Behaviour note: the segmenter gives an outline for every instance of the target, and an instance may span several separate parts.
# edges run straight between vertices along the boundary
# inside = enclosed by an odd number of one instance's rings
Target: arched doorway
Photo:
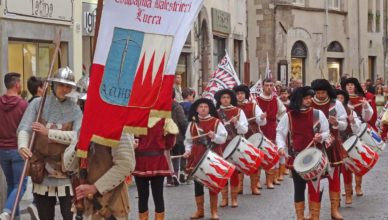
[[[210,56],[209,57],[210,51],[210,45],[209,38],[208,25],[206,20],[202,20],[201,31],[201,64],[202,74],[199,86],[200,88],[200,92],[204,90],[209,80]]]
[[[305,64],[305,61],[308,55],[308,51],[306,45],[303,41],[298,41],[294,43],[294,44],[291,51],[291,73],[290,78],[292,78],[296,80],[302,80],[304,84],[306,80]]]
[[[342,75],[342,69],[343,58],[336,58],[339,54],[344,52],[344,50],[341,44],[337,41],[334,41],[329,44],[327,51],[328,52],[332,53],[336,53],[336,56],[332,57],[329,56],[327,59],[328,77],[329,82],[333,84],[337,84],[340,80],[340,76]]]

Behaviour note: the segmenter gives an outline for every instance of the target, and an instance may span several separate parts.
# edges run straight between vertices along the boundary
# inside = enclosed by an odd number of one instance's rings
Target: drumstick
[[[191,138],[192,140],[203,137],[203,136],[207,136],[210,132],[209,132],[207,133],[206,133],[192,137]]]
[[[171,159],[175,159],[180,158],[185,156],[183,155],[177,155],[175,156],[171,156]]]
[[[256,117],[251,117],[253,118],[249,118],[248,121],[248,122],[256,119]]]
[[[225,125],[229,125],[234,117],[235,118],[236,118],[240,116],[240,114],[237,115],[233,117],[228,121],[223,124]]]
[[[308,145],[306,148],[306,149],[310,147],[311,147],[314,142],[314,140],[312,140]]]

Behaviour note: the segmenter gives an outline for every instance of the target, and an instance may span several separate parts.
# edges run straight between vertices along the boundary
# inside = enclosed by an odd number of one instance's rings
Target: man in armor
[[[28,172],[32,179],[34,196],[40,220],[50,220],[54,219],[56,202],[58,197],[60,205],[62,217],[66,220],[71,220],[73,216],[70,210],[71,208],[73,192],[71,186],[71,182],[67,173],[63,168],[63,153],[73,140],[76,139],[81,125],[82,112],[78,105],[66,96],[76,86],[72,70],[68,67],[64,67],[59,69],[55,72],[54,76],[48,79],[51,84],[52,93],[46,96],[46,101],[42,110],[42,114],[38,121],[35,121],[39,110],[39,106],[42,98],[37,98],[32,101],[28,107],[23,117],[18,129],[18,145],[20,155],[25,159],[30,158]],[[28,148],[31,135],[33,131],[37,133],[32,153]]]

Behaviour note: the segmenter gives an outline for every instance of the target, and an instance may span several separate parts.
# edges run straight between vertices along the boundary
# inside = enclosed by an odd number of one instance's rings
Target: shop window
[[[55,45],[50,43],[31,42],[13,41],[9,41],[8,48],[8,72],[17,72],[22,75],[23,91],[27,91],[27,80],[32,76],[47,77],[47,73],[48,73],[55,48]],[[62,64],[67,66],[67,44],[63,43],[61,46],[61,56],[58,56],[53,68],[54,72]]]
[[[224,56],[225,56],[226,42],[225,38],[222,38],[215,36],[213,38],[213,69],[214,71],[217,67],[220,60],[221,61]]]
[[[302,80],[304,83],[306,78],[305,73],[305,61],[307,57],[307,48],[305,44],[301,41],[297,41],[293,46],[292,48],[291,55],[291,73],[290,77],[295,80]]]
[[[188,86],[188,65],[189,55],[191,54],[185,53],[181,53],[181,54],[179,58],[177,67],[176,72],[176,74],[178,74],[182,76],[182,88],[184,88]]]
[[[342,74],[342,59],[340,59],[328,58],[327,62],[328,70],[328,81],[332,84],[334,85],[340,81],[340,77]]]
[[[328,5],[329,9],[340,10],[340,0],[328,0]]]

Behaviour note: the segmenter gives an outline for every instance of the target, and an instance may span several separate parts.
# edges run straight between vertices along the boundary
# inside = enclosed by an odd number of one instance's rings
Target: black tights
[[[195,197],[202,196],[204,195],[204,188],[201,184],[196,181],[194,181],[194,187]]]
[[[163,190],[164,176],[142,177],[135,176],[135,178],[138,194],[139,197],[138,202],[139,213],[143,213],[147,211],[148,211],[149,186],[149,183],[151,183],[152,196],[153,196],[155,208],[155,212],[160,213],[164,212],[165,208],[164,205]]]
[[[54,220],[55,216],[55,206],[57,201],[57,197],[55,196],[49,196],[45,195],[41,195],[34,193],[34,199],[38,212],[38,213],[40,220]],[[73,218],[73,213],[71,212],[72,200],[72,196],[69,196],[68,189],[67,187],[66,189],[66,193],[68,196],[58,197],[60,205],[60,208],[63,220],[72,220]]]
[[[294,201],[295,203],[305,201],[305,197],[306,181],[300,177],[300,175],[294,170],[292,170],[292,176],[294,184]]]

